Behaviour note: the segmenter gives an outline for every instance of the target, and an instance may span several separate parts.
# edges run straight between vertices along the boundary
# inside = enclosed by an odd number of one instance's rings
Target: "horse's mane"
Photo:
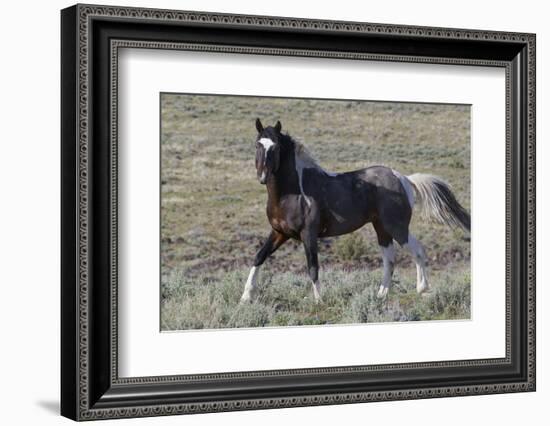
[[[288,134],[284,134],[285,138],[290,142],[294,144],[294,150],[296,158],[300,160],[304,168],[316,168],[320,170],[324,170],[314,158],[311,153],[303,143],[295,139]]]
[[[334,177],[336,174],[328,172],[318,164],[304,144],[292,138],[290,135],[283,135],[285,141],[294,145],[295,166],[298,177],[298,182],[301,194],[308,205],[310,206],[311,202],[304,192],[303,183],[303,170],[313,168],[326,174]]]

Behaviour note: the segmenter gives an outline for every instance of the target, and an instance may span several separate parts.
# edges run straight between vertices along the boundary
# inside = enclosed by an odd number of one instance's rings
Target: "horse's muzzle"
[[[265,185],[267,181],[267,173],[265,172],[263,172],[259,178],[259,180],[260,184],[261,184]]]

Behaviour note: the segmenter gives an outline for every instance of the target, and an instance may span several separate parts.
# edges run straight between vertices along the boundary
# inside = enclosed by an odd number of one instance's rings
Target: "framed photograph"
[[[76,5],[61,11],[62,91],[62,152],[61,413],[74,420],[84,420],[535,391],[535,34],[84,5]]]

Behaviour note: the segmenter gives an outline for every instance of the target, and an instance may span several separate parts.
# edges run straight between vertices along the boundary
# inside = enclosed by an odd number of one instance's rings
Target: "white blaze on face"
[[[257,141],[264,147],[264,166],[265,166],[269,149],[274,145],[274,143],[271,139],[267,138],[262,138]],[[261,179],[265,179],[265,168],[262,172]]]
[[[267,138],[262,138],[258,140],[259,143],[263,145],[265,152],[266,156],[264,157],[267,157],[267,153],[270,148],[274,145],[274,143],[271,139]],[[264,161],[265,163],[265,160]]]

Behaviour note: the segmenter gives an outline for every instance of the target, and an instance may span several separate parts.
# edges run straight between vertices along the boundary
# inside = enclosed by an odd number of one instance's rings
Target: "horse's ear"
[[[282,124],[281,126],[280,120],[279,122],[278,120],[274,127],[275,131],[278,133],[280,133],[282,128]]]
[[[256,127],[256,128],[258,132],[259,133],[263,132],[264,129],[262,124],[259,118],[257,118],[255,123]]]

